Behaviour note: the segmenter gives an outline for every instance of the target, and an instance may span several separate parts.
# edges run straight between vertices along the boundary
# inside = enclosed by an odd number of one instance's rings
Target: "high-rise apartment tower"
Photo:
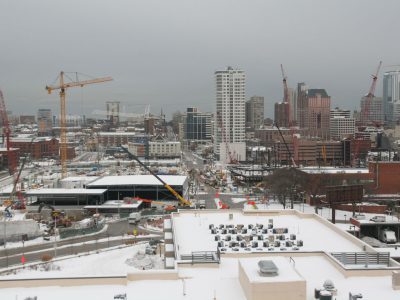
[[[214,152],[220,159],[225,161],[232,155],[239,160],[245,160],[245,75],[244,71],[230,67],[229,67],[224,70],[215,72],[216,88],[216,120],[214,144]],[[220,157],[221,144],[224,149],[223,157]]]

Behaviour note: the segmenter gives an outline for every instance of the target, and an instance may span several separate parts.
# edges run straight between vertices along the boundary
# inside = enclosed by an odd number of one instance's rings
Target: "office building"
[[[229,67],[225,70],[215,72],[216,88],[216,120],[214,146],[214,152],[221,162],[226,162],[230,160],[232,155],[238,160],[245,160],[245,74],[243,70],[235,69]],[[220,155],[221,144],[223,148],[223,155]]]
[[[120,102],[118,101],[107,101],[106,104],[107,116],[107,120],[109,120],[111,124],[116,126],[119,124],[120,118],[119,120],[120,114],[119,116],[120,110]]]
[[[275,103],[274,110],[274,116],[275,124],[276,124],[280,127],[284,127],[288,128],[290,127],[289,120],[289,103],[285,102],[278,102],[280,103]]]
[[[38,132],[39,136],[46,136],[51,135],[53,124],[53,118],[51,109],[39,109],[37,114]]]
[[[337,107],[336,108],[330,111],[330,116],[331,118],[340,117],[347,118],[351,118],[351,112],[352,111],[348,110],[341,109]]]
[[[355,119],[353,118],[347,118],[343,116],[335,116],[330,118],[330,135],[331,139],[336,140],[340,140],[344,138],[350,138],[354,137],[355,129]]]
[[[252,128],[250,129],[254,129],[258,128],[263,125],[264,117],[264,97],[258,96],[254,96],[249,99],[251,100],[246,101],[246,126]]]
[[[296,108],[297,123],[299,127],[304,128],[305,126],[306,103],[306,96],[308,88],[306,84],[304,83],[298,83],[297,86],[297,110]]]
[[[397,122],[400,118],[400,70],[396,70],[398,71],[393,71],[385,72],[383,78],[383,87],[384,117],[385,121],[392,122]]]
[[[299,124],[301,128],[307,129],[308,135],[312,137],[318,137],[322,139],[329,139],[330,129],[329,131],[330,123],[330,108],[331,100],[325,89],[308,89],[303,82],[298,85],[298,102]]]
[[[365,95],[361,100],[361,108],[360,119],[361,123],[365,125],[374,124],[382,124],[384,121],[384,114],[383,101],[382,97],[372,97],[368,105],[368,99]]]
[[[187,108],[186,114],[183,115],[184,133],[184,139],[188,141],[207,142],[211,141],[211,119],[212,117],[210,113],[201,113],[196,107]]]

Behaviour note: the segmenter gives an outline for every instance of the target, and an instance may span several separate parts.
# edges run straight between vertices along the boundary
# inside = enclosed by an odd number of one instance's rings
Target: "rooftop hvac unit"
[[[259,229],[263,229],[263,224],[256,224],[256,227]]]
[[[243,228],[241,232],[243,234],[247,234],[248,230],[245,228]]]
[[[221,229],[225,227],[225,225],[224,224],[220,224],[219,227],[219,229]]]
[[[244,226],[243,224],[239,224],[236,226],[237,230],[242,230]]]
[[[268,232],[268,230],[269,229],[266,228],[262,229],[262,233],[265,234],[269,233]]]
[[[279,272],[278,273],[278,269],[274,262],[271,260],[262,260],[258,262],[260,276],[266,277],[277,276]]]
[[[290,234],[290,240],[296,240],[296,235],[294,234]]]
[[[218,233],[217,232],[217,231],[214,227],[212,230],[211,228],[211,233],[214,234]]]
[[[323,290],[321,291],[320,292],[320,298],[318,299],[323,300],[332,300],[333,296],[331,292]]]
[[[231,241],[231,236],[230,235],[226,235],[225,240],[227,241]]]
[[[359,294],[352,294],[350,291],[349,293],[349,300],[354,300],[361,299],[363,298],[362,294],[358,293]]]
[[[214,228],[214,224],[209,224],[209,229],[213,229]]]
[[[237,247],[238,245],[239,244],[235,241],[231,241],[229,244],[229,247],[233,248],[231,247]]]
[[[247,228],[248,226],[248,229],[252,229],[254,227],[253,224],[248,224]]]
[[[233,218],[233,214],[231,212],[229,215],[229,220],[232,220]]]
[[[220,240],[220,236],[218,235],[217,235],[214,237],[215,241],[219,241]]]

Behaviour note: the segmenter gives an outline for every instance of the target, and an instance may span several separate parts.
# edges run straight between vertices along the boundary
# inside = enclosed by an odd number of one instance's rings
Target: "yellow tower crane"
[[[65,89],[73,87],[82,87],[89,84],[100,83],[113,80],[112,77],[97,78],[95,79],[79,81],[78,80],[70,82],[64,82],[64,73],[65,72],[61,71],[59,77],[59,84],[52,86],[46,86],[46,89],[50,95],[53,90],[60,90],[60,115],[61,113],[60,120],[60,150],[61,172],[62,178],[65,178],[67,175],[67,168],[66,164],[67,158],[67,152],[66,129],[66,108],[65,103],[66,93]]]

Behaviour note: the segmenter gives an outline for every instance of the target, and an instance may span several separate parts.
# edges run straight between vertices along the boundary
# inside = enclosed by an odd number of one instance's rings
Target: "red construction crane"
[[[10,175],[14,175],[17,165],[17,160],[15,151],[13,151],[10,140],[11,131],[9,122],[6,108],[2,91],[0,89],[0,116],[2,121],[3,133],[3,143],[5,140],[5,144],[7,151],[8,167]]]
[[[370,120],[370,108],[372,100],[374,97],[378,76],[382,63],[382,61],[380,61],[376,70],[375,74],[371,75],[372,77],[372,81],[368,94],[364,97],[366,98],[365,100],[364,109],[361,116],[361,125],[363,126],[367,126],[371,123],[372,123],[376,126],[378,125],[376,121],[377,120]]]
[[[289,127],[293,145],[294,151],[295,149],[295,129],[293,126],[293,121],[291,115],[291,104],[289,90],[287,82],[287,77],[284,71],[283,65],[281,63],[281,69],[283,86],[284,90],[284,102],[287,106],[288,107],[287,112],[287,126]],[[289,147],[284,139],[279,127],[280,124],[275,120],[275,126],[277,127],[280,134],[286,147]],[[290,160],[294,167],[297,167],[297,165],[294,158],[291,154],[289,154]]]
[[[375,127],[379,127],[381,125],[375,120],[370,120],[370,108],[372,100],[374,97],[378,76],[382,63],[382,61],[380,61],[376,70],[375,74],[371,75],[372,77],[372,82],[368,93],[365,97],[364,109],[362,109],[360,119],[361,126],[358,127],[358,131],[361,132],[365,130],[367,126],[371,124],[372,123]],[[360,162],[360,141],[354,141],[355,146],[353,160],[353,164],[356,164],[357,161]]]

